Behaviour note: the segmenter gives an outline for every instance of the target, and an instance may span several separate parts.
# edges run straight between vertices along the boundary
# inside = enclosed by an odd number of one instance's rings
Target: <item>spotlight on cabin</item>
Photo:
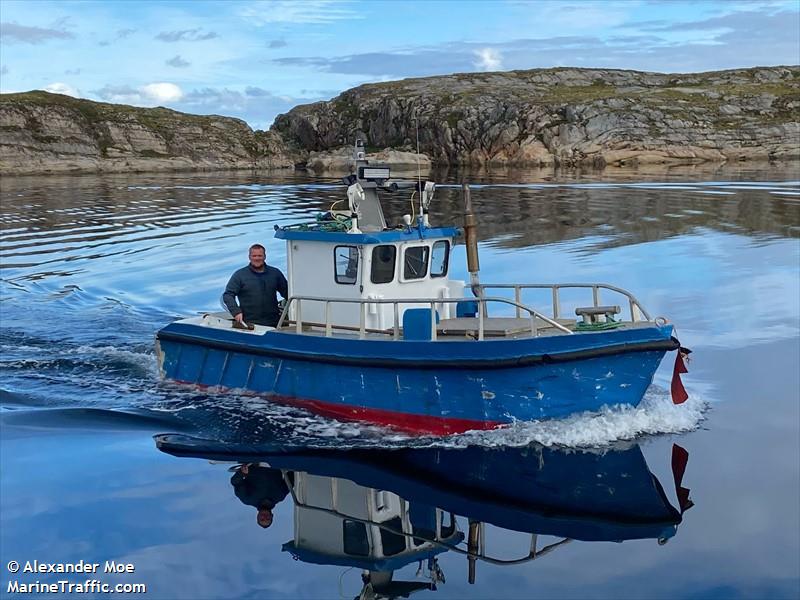
[[[358,178],[362,180],[375,181],[384,181],[390,179],[390,170],[389,166],[360,166],[358,169]]]

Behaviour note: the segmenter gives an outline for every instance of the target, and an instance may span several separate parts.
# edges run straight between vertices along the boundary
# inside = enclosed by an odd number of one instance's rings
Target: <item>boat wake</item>
[[[294,408],[277,405],[262,397],[245,394],[191,392],[179,386],[166,384],[172,391],[168,398],[149,408],[155,412],[170,413],[191,424],[198,437],[222,443],[248,444],[254,448],[263,447],[290,449],[299,448],[335,448],[339,449],[376,448],[462,448],[472,446],[495,447],[523,447],[531,445],[581,449],[606,448],[630,441],[638,441],[651,436],[689,432],[699,428],[710,405],[694,395],[682,405],[674,405],[667,390],[652,386],[638,408],[625,405],[605,407],[600,411],[575,414],[567,418],[533,422],[517,422],[507,427],[488,431],[472,431],[452,436],[415,436],[368,424],[331,420]]]
[[[335,441],[338,448],[343,445],[355,447],[367,444],[419,447],[446,447],[459,448],[473,446],[496,447],[522,447],[532,445],[573,448],[604,448],[621,442],[637,440],[656,435],[685,433],[697,429],[703,421],[709,404],[701,399],[692,395],[683,405],[674,405],[667,391],[653,386],[638,407],[623,405],[604,407],[601,411],[578,413],[567,418],[528,422],[516,422],[507,427],[494,430],[470,431],[462,434],[440,437],[426,437],[412,436],[362,424],[328,421],[314,417],[296,420],[294,436],[308,440]]]
[[[492,447],[499,446],[509,446],[516,447],[537,444],[548,447],[592,448],[609,446],[619,442],[638,440],[655,435],[684,433],[697,429],[705,418],[705,413],[709,407],[708,403],[693,395],[682,405],[674,405],[668,391],[652,386],[639,406],[619,405],[605,408],[596,412],[584,412],[562,419],[533,422],[518,422],[507,428],[498,430],[469,432],[449,439],[450,443],[457,446],[479,445]]]
[[[168,428],[181,430],[181,422],[168,416],[162,417],[146,411],[131,410],[127,411],[95,408],[74,408],[64,407],[51,409],[42,408],[36,409],[7,409],[0,411],[0,422],[4,427],[31,430],[66,430],[64,429],[91,431],[131,431],[136,430],[157,431]]]

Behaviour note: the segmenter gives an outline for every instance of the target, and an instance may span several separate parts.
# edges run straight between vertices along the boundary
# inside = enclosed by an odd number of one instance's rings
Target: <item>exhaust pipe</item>
[[[473,211],[471,200],[470,190],[468,184],[464,183],[462,186],[465,208],[464,217],[464,228],[468,270],[470,274],[470,283],[473,293],[476,297],[480,297],[479,266],[477,228],[477,221]]]
[[[477,558],[476,558],[481,551],[481,533],[480,522],[469,520],[468,541],[468,584],[474,584],[476,580],[476,570]]]

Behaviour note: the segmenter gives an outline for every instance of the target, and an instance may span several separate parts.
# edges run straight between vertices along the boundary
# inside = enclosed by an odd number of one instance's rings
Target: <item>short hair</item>
[[[266,255],[266,250],[264,246],[260,244],[255,244],[251,245],[248,251],[248,253],[253,250],[255,249],[259,249],[265,253]]]

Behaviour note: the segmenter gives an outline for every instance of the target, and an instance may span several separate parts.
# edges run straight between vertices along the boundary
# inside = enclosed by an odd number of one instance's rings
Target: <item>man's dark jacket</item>
[[[223,297],[224,304],[234,317],[241,312],[246,323],[270,326],[276,326],[280,315],[278,304],[277,293],[279,292],[284,298],[288,298],[288,285],[286,279],[279,269],[266,265],[261,273],[254,271],[249,265],[234,272],[227,285]],[[236,301],[238,296],[238,306]]]
[[[231,481],[235,494],[242,503],[259,508],[265,507],[271,509],[288,495],[289,490],[284,480],[281,470],[254,465],[249,467],[248,475],[243,475],[239,470],[232,476]],[[293,474],[289,473],[289,479],[293,482]]]

